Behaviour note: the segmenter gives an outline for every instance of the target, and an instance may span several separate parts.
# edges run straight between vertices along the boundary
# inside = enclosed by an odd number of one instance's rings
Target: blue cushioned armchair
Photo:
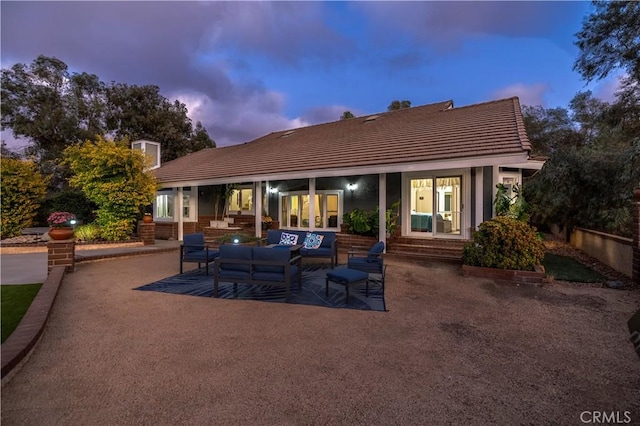
[[[386,265],[384,265],[383,255],[385,246],[383,241],[379,241],[367,250],[367,248],[359,247],[352,247],[348,252],[348,268],[365,272],[369,274],[379,274],[383,293],[384,292]],[[367,291],[368,289],[368,282],[367,284]]]
[[[183,236],[183,243],[180,247],[180,273],[183,274],[183,263],[185,262],[198,263],[199,268],[203,262],[205,265],[206,273],[208,276],[208,267],[209,263],[214,261],[219,255],[219,251],[209,248],[204,241],[204,234],[200,233],[193,234],[188,234]]]

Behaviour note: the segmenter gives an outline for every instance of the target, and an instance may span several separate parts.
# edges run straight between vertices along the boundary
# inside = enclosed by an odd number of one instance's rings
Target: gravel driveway
[[[640,292],[580,286],[557,282],[541,288],[517,287],[462,276],[458,265],[389,262],[386,313],[248,301],[216,299],[135,291],[130,289],[179,272],[176,252],[77,265],[77,271],[65,277],[44,335],[28,361],[2,390],[2,425],[212,424],[267,425],[280,424],[580,424],[595,412],[619,412],[623,421],[626,412],[632,424],[640,424],[640,361],[630,343],[625,321],[640,307]]]

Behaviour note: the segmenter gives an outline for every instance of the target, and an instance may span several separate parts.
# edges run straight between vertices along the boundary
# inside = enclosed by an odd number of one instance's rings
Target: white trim
[[[479,224],[483,222],[484,203],[483,202],[484,193],[483,186],[483,167],[478,167],[474,169],[476,173],[475,182],[475,217],[476,229]]]
[[[183,186],[202,186],[242,182],[246,182],[303,179],[325,177],[339,177],[355,175],[366,175],[384,173],[436,171],[455,169],[488,166],[501,166],[512,167],[511,164],[519,164],[527,161],[527,152],[515,154],[506,154],[493,156],[471,157],[457,160],[445,159],[435,161],[363,166],[325,169],[315,169],[301,171],[238,176],[230,176],[222,178],[218,178],[182,181],[171,181],[158,184],[160,188]]]
[[[253,201],[254,213],[254,221],[255,237],[262,237],[262,183],[263,182],[259,181],[255,182],[254,189]]]
[[[309,178],[308,182],[309,196],[309,230],[311,231],[315,230],[316,225],[315,224],[315,206],[316,184],[316,178]]]
[[[177,192],[177,209],[178,215],[177,213],[178,219],[178,240],[183,241],[184,230],[183,228],[184,224],[183,211],[183,187],[178,187]],[[175,211],[174,216],[175,218]]]
[[[379,208],[379,241],[383,242],[385,246],[385,253],[386,251],[386,231],[387,233],[386,224],[386,207],[387,203],[386,198],[386,174],[381,173],[378,175],[379,179],[379,198],[378,202]]]

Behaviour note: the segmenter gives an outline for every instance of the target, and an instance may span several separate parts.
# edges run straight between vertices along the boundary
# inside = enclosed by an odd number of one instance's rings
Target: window
[[[165,189],[158,192],[155,199],[155,219],[169,221],[177,221],[178,217],[174,213],[177,192],[173,189]],[[182,216],[184,221],[196,221],[196,212],[197,196],[188,189],[183,191],[182,206]]]
[[[144,152],[147,158],[148,165],[150,169],[155,169],[160,167],[160,144],[156,142],[153,142],[141,140],[132,143],[132,149],[136,150],[140,150]]]
[[[156,196],[156,212],[155,216],[159,219],[173,219],[173,194],[171,193],[169,194],[161,194]]]
[[[228,212],[253,212],[253,188],[249,187],[240,188],[233,191],[229,200]]]

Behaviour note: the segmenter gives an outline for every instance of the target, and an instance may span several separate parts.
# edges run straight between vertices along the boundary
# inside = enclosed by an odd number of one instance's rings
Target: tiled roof
[[[452,101],[443,102],[405,109],[271,133],[253,141],[238,145],[203,150],[164,164],[154,172],[160,182],[193,181],[316,170],[398,164],[414,162],[520,153],[530,152],[531,146],[525,132],[519,101],[516,97],[507,99],[455,108]]]

